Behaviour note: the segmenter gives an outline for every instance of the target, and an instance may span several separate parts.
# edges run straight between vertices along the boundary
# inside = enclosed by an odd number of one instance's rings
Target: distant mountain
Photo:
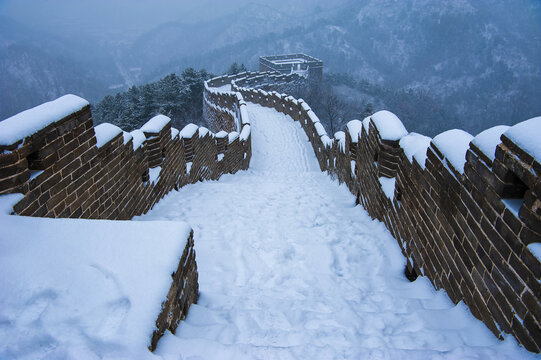
[[[161,25],[138,38],[125,52],[125,57],[124,61],[128,67],[141,67],[145,72],[150,73],[175,59],[197,56],[229,45],[242,43],[249,39],[270,33],[282,33],[296,25],[302,24],[304,18],[294,17],[280,12],[269,6],[251,4],[235,13],[226,15],[207,22],[192,23],[184,21],[172,22]],[[220,59],[209,59],[219,64]],[[223,64],[225,69],[228,64]]]
[[[266,33],[252,32],[252,38],[246,37],[236,43],[218,47],[216,43],[206,52],[182,54],[160,67],[153,76],[161,74],[168,68],[196,63],[218,73],[218,68],[234,61],[241,61],[256,69],[258,56],[276,53],[306,52],[323,60],[327,71],[352,74],[356,77],[387,88],[420,91],[441,104],[450,119],[449,127],[462,127],[475,134],[493,124],[512,124],[541,114],[541,3],[534,0],[466,0],[445,2],[433,0],[366,0],[349,2],[325,17],[303,17],[300,25],[298,21],[287,23],[296,26],[282,32]]]
[[[109,90],[109,85],[123,81],[119,74],[106,69],[114,69],[115,65],[110,57],[97,51],[84,41],[76,42],[37,32],[7,18],[0,16],[0,75],[0,120],[28,108],[53,99],[68,93],[73,93],[94,101],[101,99]]]
[[[64,38],[44,37],[0,20],[0,70],[5,75],[0,80],[0,113],[5,114],[42,99],[64,91],[76,92],[93,100],[114,91],[124,91],[130,86],[157,80],[172,72],[180,73],[185,67],[204,68],[213,73],[222,73],[234,61],[245,64],[251,69],[258,69],[258,56],[279,53],[305,52],[323,60],[326,72],[346,73],[375,85],[366,89],[388,89],[396,94],[414,91],[417,97],[438,105],[438,110],[449,122],[447,128],[462,127],[474,134],[493,124],[511,124],[541,114],[541,3],[537,0],[342,0],[331,3],[317,1],[316,5],[282,0],[279,5],[259,3],[242,6],[226,15],[214,15],[206,20],[184,18],[178,21],[161,24],[139,36],[133,43],[100,45],[67,34]],[[374,95],[344,84],[335,84],[341,94],[356,94],[390,110],[399,100],[374,102]],[[415,108],[406,114],[409,123],[415,123]],[[431,124],[425,124],[418,129],[429,129]]]

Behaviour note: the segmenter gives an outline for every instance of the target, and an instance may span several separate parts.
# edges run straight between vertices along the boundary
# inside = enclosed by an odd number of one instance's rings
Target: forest
[[[204,69],[196,70],[192,68],[187,68],[179,75],[172,73],[155,82],[139,86],[132,86],[128,91],[106,96],[98,103],[92,107],[93,121],[95,125],[105,122],[115,124],[127,132],[139,128],[152,117],[158,114],[162,114],[171,118],[172,126],[180,129],[189,123],[202,124],[202,105],[204,82],[215,76]],[[244,64],[234,62],[225,73],[228,74],[235,74],[247,70]]]
[[[325,73],[321,86],[300,88],[290,92],[294,97],[302,98],[309,103],[327,129],[331,134],[342,129],[349,120],[362,119],[377,111],[385,109],[393,111],[401,119],[408,130],[432,136],[449,129],[450,124],[457,124],[460,120],[447,114],[439,103],[429,96],[428,92],[421,90],[396,90],[380,85],[371,84],[368,80],[358,80],[348,74],[334,73]],[[172,73],[157,81],[139,86],[132,86],[128,91],[106,96],[92,108],[94,124],[109,122],[129,131],[140,127],[154,115],[163,114],[171,117],[173,126],[180,129],[189,123],[205,125],[202,118],[202,101],[204,81],[216,76],[204,69],[196,70],[192,68],[187,68],[179,75]],[[245,64],[234,62],[224,74],[234,74],[248,70]]]

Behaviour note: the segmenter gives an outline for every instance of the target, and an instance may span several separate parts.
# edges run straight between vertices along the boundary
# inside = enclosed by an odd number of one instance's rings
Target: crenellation
[[[145,213],[168,192],[190,183],[208,179],[218,179],[223,173],[231,173],[248,168],[251,155],[250,130],[243,140],[227,145],[227,136],[216,137],[206,129],[206,135],[199,138],[199,128],[194,125],[197,130],[191,138],[181,138],[172,131],[170,119],[163,116],[148,122],[139,133],[126,134],[112,125],[107,125],[99,131],[103,136],[99,143],[91,119],[90,107],[86,101],[73,96],[60,98],[64,106],[61,119],[49,119],[42,129],[35,129],[39,124],[32,123],[28,131],[36,131],[9,144],[0,144],[0,194],[21,193],[25,196],[13,206],[13,214],[43,217],[64,217],[94,219],[113,219],[126,220]],[[170,292],[176,295],[167,299],[173,312],[164,328],[160,322],[166,312],[157,321],[157,330],[149,343],[152,350],[165,329],[175,331],[179,321],[186,316],[190,304],[196,302],[198,296],[197,271],[191,234],[183,258],[179,265],[178,277],[174,277]],[[228,117],[235,126],[234,116],[247,116],[245,111],[241,114],[225,111],[221,114]],[[187,176],[185,167],[188,159],[193,160],[193,171]],[[161,167],[156,179],[151,179],[149,170]],[[79,104],[87,104],[68,115],[68,110]],[[71,105],[66,101],[75,99],[77,104]],[[218,153],[224,154],[224,161],[220,161]],[[30,111],[39,115],[39,107]],[[249,120],[245,119],[238,124],[249,124]],[[119,133],[110,133],[111,128]],[[137,142],[132,134],[137,135]]]
[[[248,78],[232,82],[232,88],[251,101],[287,114],[300,123],[311,143],[322,171],[346,184],[371,216],[382,221],[397,240],[406,259],[408,271],[428,277],[436,289],[444,288],[454,303],[463,300],[477,318],[481,319],[498,338],[502,331],[511,334],[530,351],[538,352],[540,346],[541,300],[541,264],[526,245],[541,241],[541,200],[537,194],[541,193],[540,162],[514,143],[503,133],[499,144],[495,146],[492,159],[490,151],[484,152],[472,141],[465,151],[464,172],[454,166],[432,140],[427,150],[425,163],[419,163],[421,156],[414,155],[410,161],[399,144],[400,138],[383,137],[372,118],[365,119],[360,127],[357,140],[353,141],[349,126],[344,137],[338,133],[333,140],[316,128],[314,121],[317,117],[303,101],[281,96],[274,92],[262,94],[261,90],[237,86],[253,84]],[[392,200],[384,193],[378,177],[395,178],[395,186]],[[378,127],[384,126],[380,118]],[[517,206],[514,211],[508,206]],[[508,127],[501,127],[500,133]]]
[[[213,133],[192,124],[175,135],[170,123],[161,118],[160,127],[143,129],[145,139],[140,146],[135,146],[135,139],[126,141],[120,133],[98,148],[88,105],[33,134],[8,145],[0,145],[0,194],[20,192],[26,196],[12,208],[16,214],[35,216],[127,219],[146,212],[169,191],[197,181],[218,179],[221,175],[248,168],[251,157],[251,131],[245,99],[288,115],[300,123],[313,147],[320,169],[347,186],[371,216],[383,222],[400,246],[409,274],[426,276],[436,289],[444,289],[455,304],[463,300],[476,318],[480,319],[500,339],[503,332],[511,334],[530,351],[538,352],[541,346],[541,263],[528,248],[528,244],[541,242],[541,167],[538,159],[520,146],[503,132],[492,154],[473,140],[464,151],[464,165],[450,157],[448,146],[441,146],[441,138],[431,141],[422,156],[407,155],[399,140],[408,133],[397,117],[388,112],[378,113],[330,137],[315,114],[305,102],[283,94],[290,84],[302,84],[298,74],[248,73],[213,78],[205,83],[203,106],[205,119]],[[151,341],[151,350],[166,328],[174,332],[180,320],[184,318],[189,304],[197,300],[197,273],[192,234],[182,257],[187,265],[173,274],[173,284],[156,324],[157,329]],[[189,295],[182,288],[185,279],[190,280]]]

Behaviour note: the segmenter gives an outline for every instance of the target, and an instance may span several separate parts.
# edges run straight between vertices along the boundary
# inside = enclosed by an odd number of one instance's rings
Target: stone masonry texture
[[[466,163],[463,175],[455,170],[433,142],[427,150],[427,160],[424,168],[414,159],[411,163],[397,141],[383,140],[371,118],[368,131],[363,127],[357,139],[351,139],[349,132],[344,130],[345,139],[331,139],[325,134],[319,133],[307,103],[271,90],[273,81],[259,73],[244,73],[232,78],[221,78],[215,82],[230,83],[233,91],[240,92],[245,100],[275,109],[290,116],[301,124],[312,145],[321,169],[347,186],[372,217],[383,222],[399,244],[407,261],[408,274],[425,275],[436,289],[444,289],[455,304],[463,300],[474,316],[482,321],[499,339],[503,333],[511,334],[530,351],[539,353],[541,349],[541,264],[526,246],[531,243],[541,242],[541,164],[503,134],[492,161],[472,143],[466,155]],[[386,196],[379,181],[382,177],[396,179],[393,200]],[[506,198],[523,200],[517,216],[505,205]]]
[[[203,180],[216,180],[223,174],[232,173],[248,168],[251,156],[251,136],[241,140],[237,137],[217,136],[204,128],[198,128],[191,137],[183,137],[182,132],[172,131],[170,121],[156,133],[145,133],[146,139],[141,146],[134,149],[132,139],[125,141],[122,132],[98,148],[89,105],[82,109],[8,146],[0,146],[0,195],[14,193],[23,194],[22,199],[13,206],[13,214],[38,217],[126,220],[145,213],[169,191]],[[175,331],[180,321],[185,318],[190,305],[198,300],[198,274],[192,233],[189,238],[177,270],[172,276],[172,285],[156,322],[156,328],[149,342],[149,349],[154,350],[165,330]],[[234,114],[215,112],[215,121],[234,123]],[[233,105],[239,107],[237,97],[229,99]],[[239,119],[239,123],[249,126],[249,119]],[[153,178],[149,177],[151,171],[159,174]]]

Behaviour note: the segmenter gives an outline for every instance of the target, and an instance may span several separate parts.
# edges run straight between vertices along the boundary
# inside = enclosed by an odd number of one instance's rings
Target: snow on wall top
[[[320,137],[327,134],[323,126],[320,122],[316,122],[314,125],[317,132]]]
[[[97,142],[96,145],[99,148],[106,144],[114,138],[124,132],[120,128],[112,124],[108,123],[104,123],[97,125],[94,129]]]
[[[123,144],[126,145],[129,141],[133,139],[133,137],[129,132],[123,131]]]
[[[142,146],[146,139],[146,137],[142,131],[138,129],[131,132],[130,133],[133,137],[133,147],[134,151],[140,147]]]
[[[40,105],[15,115],[0,122],[0,145],[11,145],[26,137],[35,133],[53,123],[66,117],[71,114],[80,110],[90,104],[87,100],[71,94],[67,94],[57,99]]]
[[[146,133],[159,133],[171,120],[170,118],[164,115],[160,114],[155,116],[145,123],[141,128],[142,131]]]
[[[241,117],[242,125],[251,123],[250,122],[250,119],[248,113],[246,105],[241,105],[240,108],[240,113]]]
[[[443,132],[432,139],[432,142],[441,152],[458,172],[462,174],[464,173],[464,166],[466,162],[465,154],[469,148],[469,144],[473,138],[471,134],[459,129],[454,129]]]
[[[386,110],[382,110],[377,112],[371,116],[371,118],[379,132],[380,136],[383,140],[393,140],[395,141],[408,134],[406,129],[400,119],[394,114]]]
[[[180,134],[181,138],[192,138],[196,131],[198,131],[198,126],[192,123],[188,124],[180,131]]]
[[[370,116],[365,117],[362,121],[363,127],[367,134],[369,133]]]
[[[417,133],[412,132],[405,136],[400,139],[399,145],[403,150],[410,163],[412,163],[414,156],[423,169],[426,161],[426,155],[428,147],[430,146],[431,138]]]
[[[512,127],[503,134],[539,162],[541,162],[541,142],[539,137],[541,133],[541,116],[539,116],[522,122]]]
[[[235,131],[233,131],[228,134],[228,140],[229,144],[230,144],[239,137],[239,133]]]
[[[332,147],[334,140],[330,138],[326,133],[325,135],[321,136],[321,140],[322,142],[325,147]]]
[[[171,127],[171,139],[174,140],[179,135],[180,131],[177,129],[173,127]]]
[[[339,149],[343,152],[345,152],[345,141],[346,139],[345,134],[343,131],[339,131],[334,134],[334,137],[338,143],[339,147]]]
[[[240,140],[245,141],[249,138],[250,134],[251,128],[249,124],[245,124],[247,125],[244,125],[241,132],[239,136]]]
[[[349,121],[346,126],[347,129],[350,135],[352,143],[356,143],[358,142],[359,134],[362,128],[362,122],[359,120],[356,119]]]
[[[200,138],[205,137],[206,135],[210,133],[209,129],[205,127],[200,127],[198,130],[199,139]]]
[[[485,130],[475,136],[472,142],[480,150],[492,161],[494,161],[495,155],[495,150],[497,145],[501,143],[501,135],[511,127],[503,125],[499,126],[495,126],[491,128]]]
[[[0,215],[3,239],[0,243],[0,284],[0,318],[10,324],[10,336],[3,336],[3,349],[12,349],[14,358],[43,358],[52,356],[51,348],[54,344],[54,354],[68,354],[75,358],[115,358],[121,355],[127,358],[140,358],[142,354],[148,354],[148,358],[154,358],[147,349],[162,303],[166,299],[171,283],[171,273],[176,270],[191,228],[183,222],[157,221],[146,222],[33,218]],[[28,306],[38,300],[44,305],[37,314],[28,314]],[[32,321],[18,321],[22,313],[29,315]],[[21,346],[21,339],[25,339],[25,346]],[[108,344],[97,348],[95,344]]]
[[[313,111],[314,110],[309,110],[307,113],[308,116],[312,123],[316,123],[320,122],[319,118],[318,117]]]
[[[228,133],[222,130],[217,133],[216,134],[216,138],[224,138],[228,136]]]

